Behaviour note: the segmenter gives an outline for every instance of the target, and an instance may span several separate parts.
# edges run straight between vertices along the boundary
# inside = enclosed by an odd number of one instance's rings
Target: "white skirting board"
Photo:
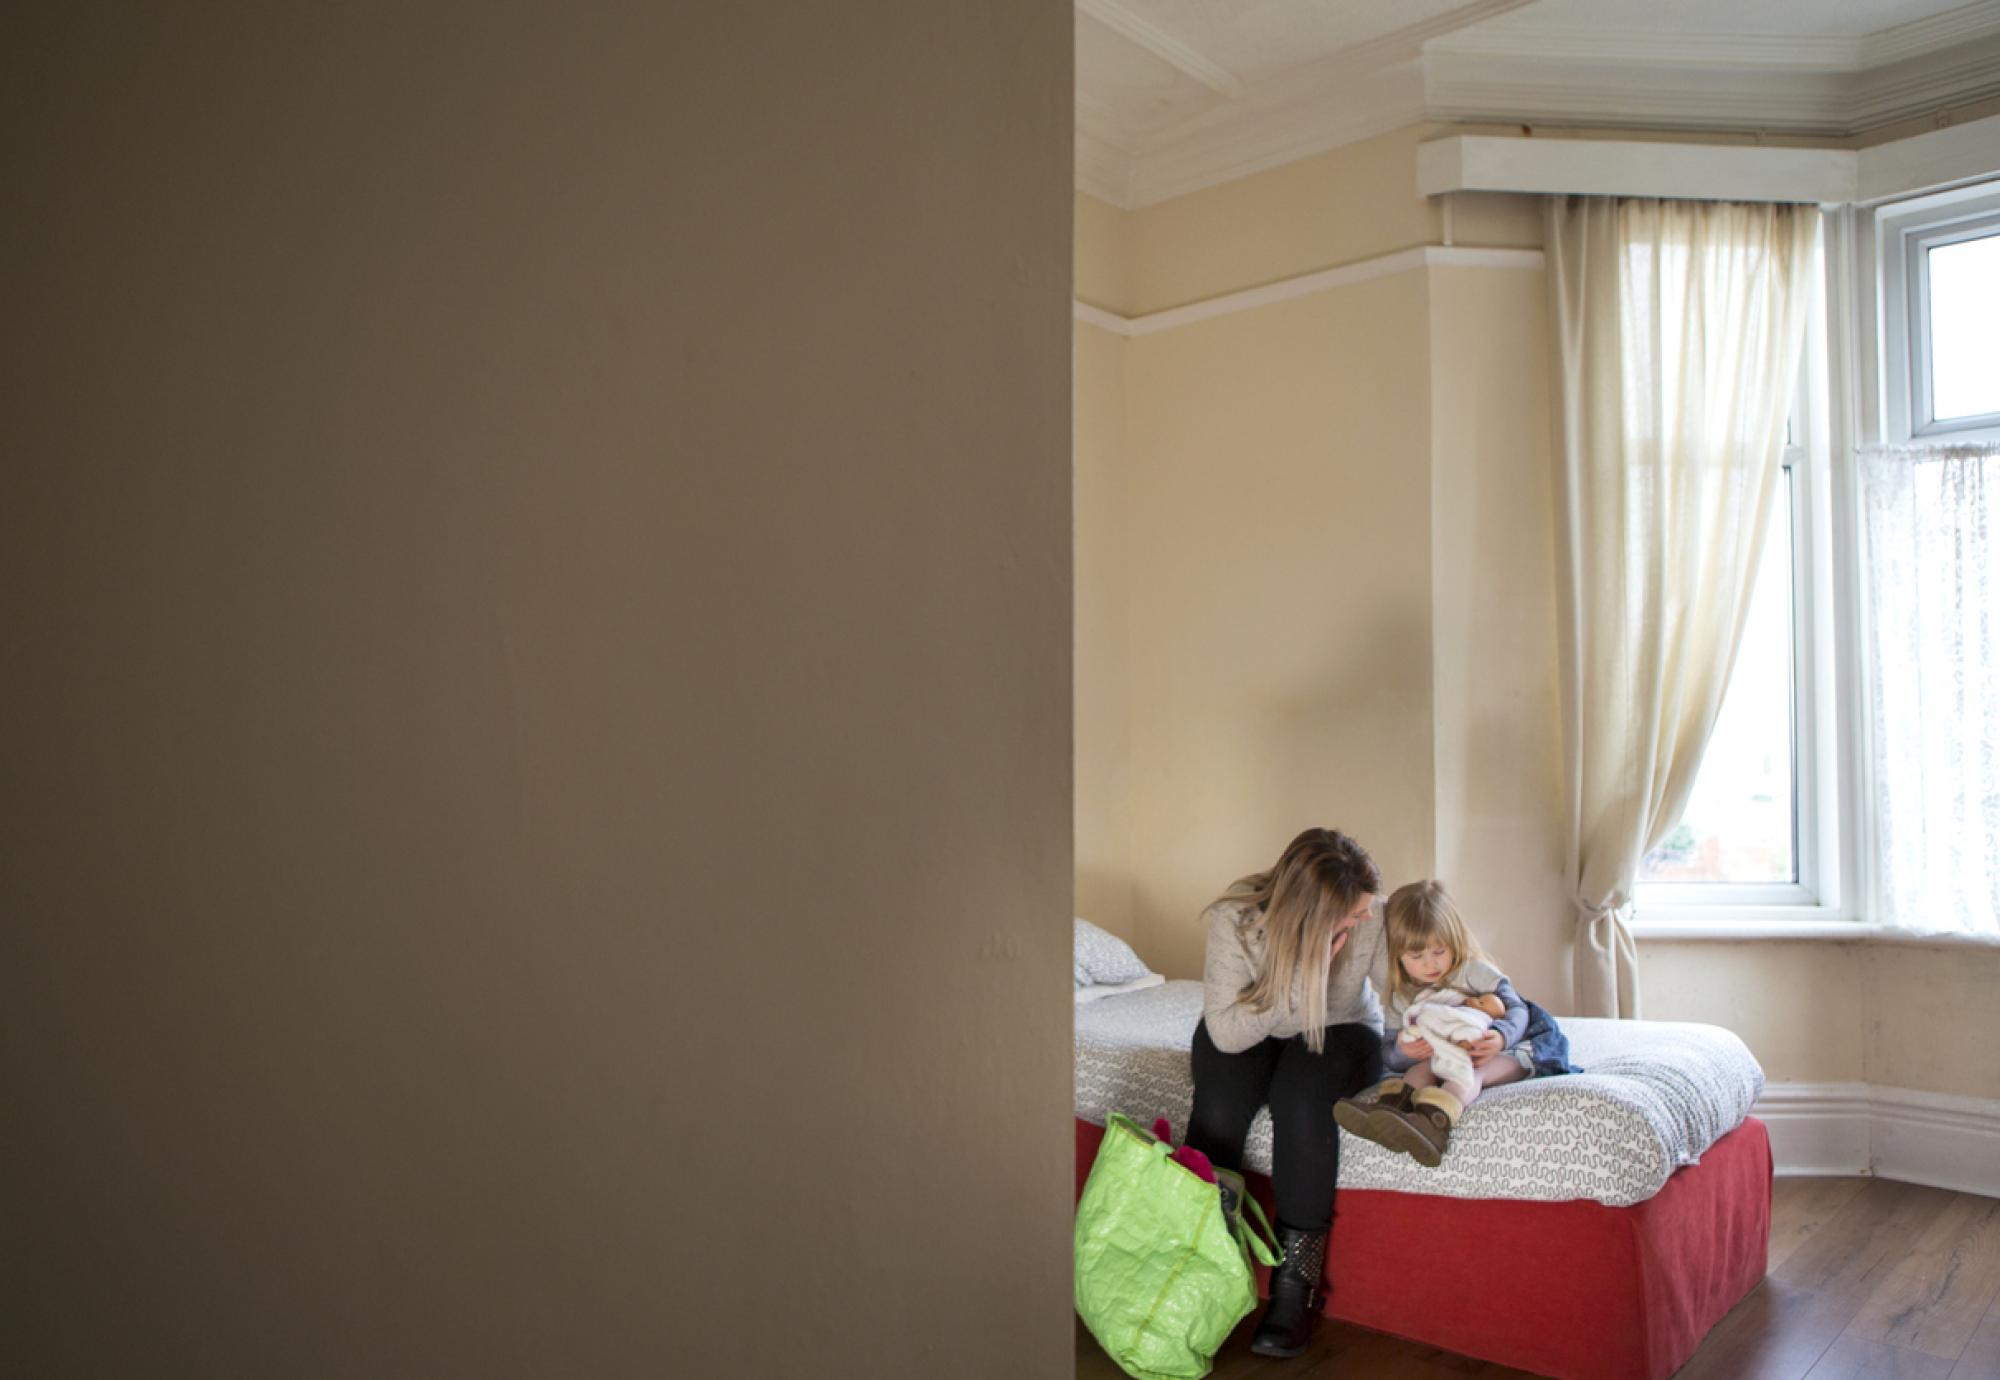
[[[1871,1175],[1895,1180],[2000,1197],[2000,1100],[1971,1098],[1859,1083],[1790,1083],[1769,1085],[1753,1110],[1769,1130],[1778,1175]]]

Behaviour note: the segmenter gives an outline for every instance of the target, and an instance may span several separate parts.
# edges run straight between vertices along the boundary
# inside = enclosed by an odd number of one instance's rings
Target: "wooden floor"
[[[2000,1380],[2000,1200],[1874,1179],[1778,1179],[1767,1276],[1709,1335],[1675,1380]],[[1267,1360],[1249,1353],[1254,1313],[1217,1356],[1214,1380],[1507,1380],[1529,1374],[1323,1319],[1310,1352],[1292,1361]],[[1078,1324],[1076,1356],[1078,1380],[1109,1380],[1122,1374]]]

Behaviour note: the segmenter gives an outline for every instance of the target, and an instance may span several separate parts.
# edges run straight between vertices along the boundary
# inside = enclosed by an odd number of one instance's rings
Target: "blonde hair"
[[[1417,990],[1402,968],[1401,957],[1441,941],[1453,956],[1447,976],[1455,973],[1469,961],[1483,956],[1446,888],[1437,880],[1425,880],[1401,886],[1390,895],[1385,906],[1385,927],[1391,1002]]]
[[[1266,929],[1262,970],[1241,995],[1252,1010],[1263,1013],[1288,1000],[1296,984],[1302,992],[1305,1043],[1315,1053],[1322,1052],[1330,976],[1347,960],[1346,946],[1330,966],[1325,957],[1336,930],[1360,899],[1380,890],[1380,875],[1371,857],[1355,840],[1337,831],[1317,828],[1304,831],[1290,843],[1272,869],[1239,879],[1220,900],[1245,906],[1239,925],[1261,921]]]

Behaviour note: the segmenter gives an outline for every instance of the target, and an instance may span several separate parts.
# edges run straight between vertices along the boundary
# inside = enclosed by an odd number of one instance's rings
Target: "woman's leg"
[[[1270,1085],[1269,1100],[1274,1121],[1273,1189],[1280,1222],[1305,1231],[1323,1230],[1330,1224],[1338,1169],[1338,1139],[1333,1118],[1333,1104],[1380,1081],[1380,1036],[1369,1026],[1346,1024],[1325,1029],[1323,1051],[1315,1056],[1300,1038],[1285,1041]]]
[[[1266,1040],[1236,1055],[1217,1050],[1202,1020],[1196,1027],[1190,1047],[1195,1099],[1184,1143],[1207,1155],[1216,1166],[1242,1171],[1244,1145],[1255,1114],[1265,1103],[1284,1041]]]
[[[1276,1236],[1284,1259],[1270,1277],[1270,1305],[1251,1340],[1254,1353],[1286,1358],[1305,1351],[1319,1310],[1338,1165],[1338,1139],[1333,1113],[1334,1103],[1378,1082],[1380,1070],[1380,1036],[1370,1027],[1349,1024],[1326,1028],[1322,1053],[1315,1054],[1299,1039],[1286,1040],[1272,1079],[1269,1100],[1274,1120],[1274,1195],[1277,1207]]]

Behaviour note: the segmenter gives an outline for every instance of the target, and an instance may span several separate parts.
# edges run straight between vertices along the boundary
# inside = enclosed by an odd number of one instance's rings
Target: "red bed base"
[[[1679,1169],[1651,1200],[1618,1209],[1587,1200],[1556,1202],[1455,1198],[1371,1190],[1342,1190],[1328,1254],[1328,1316],[1474,1357],[1566,1380],[1664,1380],[1688,1358],[1712,1326],[1764,1277],[1769,1233],[1772,1163],[1766,1127],[1753,1117],[1715,1143],[1698,1164]],[[1434,1274],[1439,1242],[1488,1243],[1478,1254],[1478,1283],[1446,1308],[1411,1303]],[[1076,1121],[1076,1185],[1080,1196],[1104,1128]],[[1269,1180],[1248,1175],[1253,1193],[1270,1208]]]

